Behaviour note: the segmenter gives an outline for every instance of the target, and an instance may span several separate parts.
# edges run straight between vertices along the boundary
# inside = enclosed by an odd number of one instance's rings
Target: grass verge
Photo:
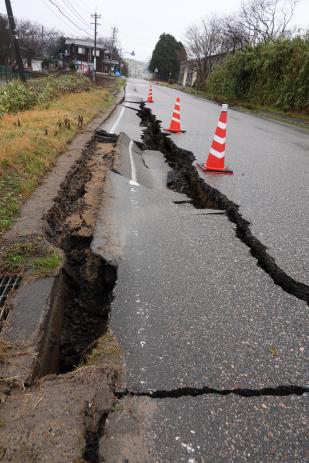
[[[37,108],[15,114],[4,115],[0,120],[0,137],[1,141],[0,154],[0,237],[10,226],[19,212],[23,201],[30,195],[40,182],[43,176],[54,164],[58,155],[63,152],[68,142],[72,140],[82,126],[88,123],[100,112],[104,112],[110,109],[116,100],[115,93],[123,84],[123,80],[117,78],[109,88],[93,87],[88,91],[77,93],[68,94],[50,103],[47,108]]]
[[[12,275],[23,274],[27,272],[28,275],[35,278],[41,278],[56,275],[63,264],[63,254],[59,249],[54,247],[42,236],[38,235],[34,235],[21,238],[7,244],[2,250],[0,254],[0,274]]]

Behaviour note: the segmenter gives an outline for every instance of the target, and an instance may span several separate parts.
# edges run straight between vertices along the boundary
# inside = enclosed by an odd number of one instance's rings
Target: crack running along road
[[[125,351],[127,368],[126,389],[140,396],[123,396],[120,405],[134,414],[139,402],[143,410],[138,420],[145,429],[150,422],[148,443],[154,452],[153,461],[189,461],[186,447],[178,448],[175,438],[180,437],[182,442],[195,450],[195,462],[201,462],[204,455],[214,455],[210,460],[235,461],[240,454],[239,461],[252,461],[248,455],[257,451],[259,456],[271,455],[274,461],[282,461],[282,455],[299,455],[298,461],[305,461],[302,455],[303,448],[305,386],[303,380],[303,336],[308,312],[305,304],[286,294],[271,282],[262,270],[256,267],[245,246],[236,238],[225,216],[198,216],[200,212],[188,204],[174,204],[173,201],[185,201],[184,197],[176,199],[173,192],[158,192],[142,186],[146,178],[155,172],[147,173],[137,149],[131,150],[137,169],[137,179],[141,186],[130,185],[132,173],[130,168],[127,179],[116,174],[110,176],[110,187],[107,206],[120,229],[125,225],[125,235],[111,315],[112,327]],[[123,429],[122,420],[117,411],[109,416],[106,433],[115,440],[115,428]],[[121,120],[119,127],[138,125],[138,119],[133,112],[126,111],[126,117]],[[159,153],[146,152],[147,166],[158,161]],[[299,384],[301,396],[294,394],[293,385],[283,391],[277,384]],[[154,401],[155,413],[151,419],[147,403]],[[237,390],[252,395],[248,400],[232,392]],[[149,395],[149,390],[163,396],[159,402]],[[263,439],[264,433],[274,436],[275,441]],[[211,390],[224,390],[223,394],[204,393]],[[114,419],[118,422],[116,428],[111,425]],[[171,394],[180,395],[175,402]],[[190,437],[190,430],[195,430],[196,435]],[[233,423],[223,431],[226,422]],[[246,429],[251,429],[251,435],[246,435]],[[119,439],[125,442],[123,431]],[[270,454],[275,444],[276,454]],[[209,249],[209,241],[215,249]],[[259,442],[264,443],[262,452]]]

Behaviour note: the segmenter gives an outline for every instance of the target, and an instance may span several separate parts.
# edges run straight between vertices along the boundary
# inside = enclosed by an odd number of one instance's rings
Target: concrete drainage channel
[[[201,209],[209,208],[225,211],[230,221],[236,225],[236,235],[242,242],[248,246],[253,257],[257,260],[257,264],[272,278],[275,284],[279,286],[288,293],[309,304],[309,288],[307,285],[297,281],[288,275],[278,266],[273,258],[268,254],[267,249],[252,233],[250,227],[250,223],[239,213],[239,206],[230,200],[224,195],[217,190],[211,187],[203,180],[199,176],[196,169],[193,165],[195,159],[193,153],[180,148],[165,134],[161,131],[160,123],[148,108],[142,103],[138,114],[141,119],[141,124],[146,127],[143,135],[144,149],[150,149],[161,151],[164,155],[168,163],[173,170],[168,178],[168,187],[176,191],[185,194],[192,199],[192,203],[196,208]]]

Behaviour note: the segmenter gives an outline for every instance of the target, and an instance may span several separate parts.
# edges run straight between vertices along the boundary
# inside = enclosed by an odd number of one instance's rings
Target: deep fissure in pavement
[[[63,269],[68,295],[64,310],[63,328],[61,333],[59,367],[60,374],[70,371],[80,364],[92,345],[106,331],[108,315],[112,298],[112,293],[117,277],[117,269],[104,261],[100,256],[94,255],[91,249],[97,209],[100,207],[100,201],[97,197],[98,190],[93,192],[93,197],[90,196],[87,203],[86,196],[91,188],[91,182],[96,181],[95,176],[100,170],[109,169],[113,166],[113,154],[103,155],[97,153],[95,137],[85,148],[81,157],[73,167],[62,184],[54,205],[45,218],[49,226],[46,237],[64,251],[66,260]],[[99,131],[97,138],[100,142],[109,143],[117,141],[117,137]],[[99,187],[103,188],[103,178],[98,178],[97,183]],[[89,210],[93,207],[94,211]]]
[[[64,309],[64,315],[60,346],[59,373],[69,372],[82,363],[97,341],[107,330],[107,322],[113,295],[113,291],[117,278],[117,268],[109,264],[101,257],[92,252],[91,247],[97,214],[100,208],[104,182],[103,173],[113,168],[114,160],[114,150],[106,154],[97,153],[97,142],[114,146],[119,137],[98,129],[95,136],[85,148],[80,159],[72,168],[62,185],[53,207],[45,218],[49,227],[47,235],[50,240],[64,251],[66,259],[63,270],[68,293],[67,302]],[[99,463],[99,441],[104,432],[105,424],[109,411],[98,413],[96,407],[87,403],[84,412],[84,427],[85,445],[83,461],[90,463]],[[91,190],[92,183],[97,185],[96,189]]]
[[[194,207],[200,209],[211,208],[225,211],[230,221],[236,225],[236,236],[245,244],[249,247],[251,254],[257,261],[258,266],[262,268],[272,279],[276,285],[280,286],[286,292],[293,295],[299,299],[305,301],[309,304],[309,286],[301,282],[297,281],[285,273],[276,263],[274,258],[268,254],[266,246],[253,235],[250,226],[250,222],[245,219],[239,212],[239,206],[232,201],[225,195],[216,189],[207,184],[198,174],[197,169],[193,165],[195,158],[192,152],[180,148],[170,139],[168,134],[163,133],[161,129],[161,122],[153,115],[151,110],[145,106],[145,103],[141,103],[140,110],[138,114],[141,120],[141,125],[145,127],[142,137],[144,145],[144,149],[149,149],[159,151],[163,153],[169,165],[173,170],[168,177],[168,187],[178,192],[183,193],[192,198]]]
[[[309,388],[307,388],[295,385],[288,385],[286,386],[280,386],[273,388],[251,389],[229,389],[223,390],[206,387],[202,388],[186,387],[170,390],[158,390],[142,392],[137,392],[125,390],[125,391],[115,393],[116,397],[119,399],[129,396],[136,397],[147,397],[155,399],[175,398],[175,399],[188,396],[189,397],[195,397],[213,394],[225,396],[230,395],[235,395],[243,397],[277,396],[286,396],[295,395],[300,396],[306,393],[309,393]]]
[[[91,406],[91,404],[87,403],[85,409],[85,437],[86,445],[83,457],[83,460],[88,463],[99,463],[99,442],[104,433],[106,421],[109,415],[109,411],[104,413],[98,419],[95,415],[96,411]]]

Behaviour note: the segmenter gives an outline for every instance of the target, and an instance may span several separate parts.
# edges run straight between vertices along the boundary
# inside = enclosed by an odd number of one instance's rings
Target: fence
[[[0,82],[5,82],[10,81],[14,79],[18,79],[19,78],[19,74],[17,70],[12,69],[12,67],[10,66],[0,65]],[[25,73],[26,77],[26,79],[29,79],[31,76],[31,72],[28,71],[28,69]]]

